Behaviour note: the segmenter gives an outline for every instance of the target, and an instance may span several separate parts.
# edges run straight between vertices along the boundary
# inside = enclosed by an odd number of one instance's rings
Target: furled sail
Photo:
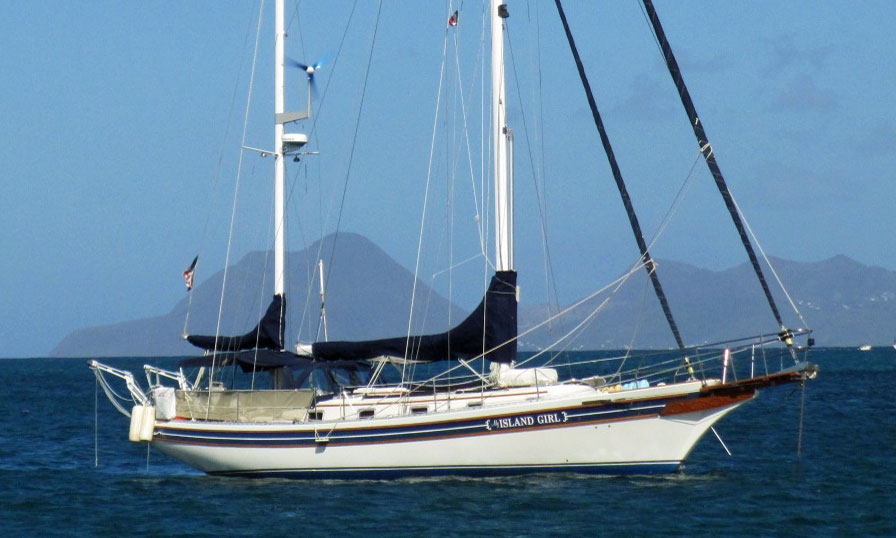
[[[498,271],[492,278],[483,300],[473,312],[461,323],[444,333],[353,342],[343,341],[319,342],[312,344],[312,354],[315,358],[325,360],[362,360],[383,356],[400,357],[427,362],[445,360],[471,359],[482,356],[492,361],[508,363],[516,359],[517,314],[516,283],[516,271]]]
[[[267,310],[257,326],[247,333],[241,336],[220,336],[188,335],[187,339],[191,344],[207,350],[226,351],[234,351],[254,349],[269,349],[277,351],[283,350],[285,301],[282,295],[275,295]]]

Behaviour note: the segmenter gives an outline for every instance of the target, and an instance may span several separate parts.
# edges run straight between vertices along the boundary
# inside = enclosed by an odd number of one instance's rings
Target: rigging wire
[[[808,327],[806,322],[796,304],[789,293],[767,255],[757,238],[750,225],[733,196],[731,196],[732,201],[746,228],[753,240],[763,259],[770,270],[781,290],[784,294],[794,312],[798,316],[804,327]]]
[[[670,354],[673,350],[657,350],[638,354],[639,362],[636,366],[625,370],[617,368],[616,372],[606,377],[596,376],[594,382],[612,392],[624,382],[628,380],[647,380],[652,383],[674,381],[683,373],[690,378],[690,373],[684,372],[679,356]],[[708,343],[687,349],[693,368],[698,369],[704,380],[710,364],[718,364],[724,355],[722,348],[730,348],[731,368],[735,365],[734,355],[750,353],[757,345],[763,348],[778,343],[777,332],[761,335],[720,342]],[[452,372],[464,368],[470,371],[473,375],[454,377],[455,382],[477,380],[481,382],[480,390],[485,390],[485,385],[493,386],[494,380],[477,373],[470,362],[477,360],[482,362],[482,356],[476,356],[467,361],[462,361],[451,369],[439,373],[425,380],[416,381],[406,387],[409,392],[419,390],[425,387],[435,387],[450,388]],[[618,362],[629,357],[629,352],[622,356],[600,357],[583,361],[571,362],[570,366]],[[398,402],[385,396],[374,404],[390,406],[403,405],[404,397]],[[437,385],[436,381],[449,379],[449,385]],[[786,350],[779,350],[783,354]],[[572,378],[571,382],[578,381]]]
[[[619,372],[623,369],[626,361],[631,355],[631,350],[634,349],[635,342],[639,333],[647,311],[646,306],[649,294],[649,283],[645,281],[642,294],[641,295],[641,306],[638,310],[640,313],[633,329],[631,338],[627,347],[625,355],[619,365]]]
[[[482,210],[480,206],[479,195],[475,181],[476,175],[473,168],[473,161],[470,143],[470,131],[468,119],[467,106],[462,81],[461,65],[459,52],[460,48],[457,36],[460,26],[452,30],[454,46],[454,65],[457,78],[463,127],[463,137],[465,144],[467,162],[469,169],[475,214],[474,218],[476,222],[481,254],[486,255],[485,238],[481,219]],[[478,55],[473,65],[484,66],[484,52],[485,34],[484,26],[480,36]],[[477,77],[473,76],[470,81],[470,89],[468,93],[472,94],[472,89]],[[458,153],[457,161],[460,158]]]
[[[453,151],[456,146],[458,134],[456,121],[450,121],[451,133],[445,132],[446,172],[447,176],[446,209],[447,224],[440,240],[440,245],[446,234],[448,238],[447,254],[449,267],[454,264],[455,242],[455,234],[454,223],[455,219],[454,202],[456,182],[456,175],[459,158],[459,152]],[[447,95],[445,101],[445,119],[456,117],[457,102],[463,103],[463,94],[458,65],[457,72],[457,81],[458,91],[451,91],[450,84],[446,91],[450,91],[451,105]],[[448,275],[448,301],[454,300],[454,272],[450,271]],[[425,324],[435,287],[430,285],[423,319]],[[452,34],[456,60],[458,54],[457,31]],[[452,327],[452,309],[448,308],[447,326]],[[447,349],[449,356],[451,352],[451,341],[449,338]],[[447,39],[450,27],[446,25],[444,31]],[[448,72],[447,59],[447,49],[445,63]],[[457,157],[451,159],[452,154]]]
[[[265,253],[259,292],[256,296],[260,297],[264,295],[265,284],[268,276],[268,264],[271,258],[271,251],[269,248]],[[255,344],[253,354],[253,369],[251,377],[250,388],[255,389],[255,381],[258,370],[256,367],[258,354],[258,343],[261,337],[261,330],[255,331]],[[263,300],[258,300],[258,310],[255,319],[261,320],[266,307]],[[283,309],[281,312],[280,324],[285,324]],[[232,368],[234,372],[237,366],[235,360]],[[234,382],[235,376],[231,376],[231,384]],[[274,212],[272,207],[272,213]]]
[[[99,384],[99,380],[95,378],[94,418],[95,419],[94,438],[94,452],[95,450],[94,459],[94,467],[98,467],[98,440],[99,436],[98,415],[98,404]]]
[[[242,77],[243,65],[241,61],[238,65],[238,71],[235,79],[225,123],[222,138],[221,148],[215,168],[214,179],[212,191],[217,192],[221,182],[224,157],[227,147],[226,141],[230,134],[233,111],[236,104],[239,87],[239,82]],[[205,220],[200,238],[200,245],[198,250],[200,254],[205,250],[205,244],[208,237],[208,231],[210,226],[212,211],[207,211]],[[182,333],[184,339],[188,333],[189,320],[192,310],[193,294],[191,289],[188,295],[188,301]],[[247,16],[247,25],[244,40],[244,47],[248,44],[250,40],[252,25],[252,18]],[[199,266],[198,262],[195,268]]]
[[[517,64],[513,49],[509,25],[505,25],[506,27],[514,81],[517,89],[517,97],[519,101],[523,129],[530,166],[533,171],[532,179],[539,215],[539,221],[541,234],[546,285],[549,294],[548,301],[549,309],[553,304],[549,293],[553,292],[553,298],[559,302],[557,286],[548,239],[546,209],[547,211],[546,195],[539,186],[537,174],[538,167],[532,151],[532,144],[529,137],[529,128],[525,111],[526,107],[522,104],[522,92],[516,64]],[[538,89],[539,97],[538,101],[540,109],[543,105],[541,97],[542,88],[541,83],[542,71],[540,62],[536,62],[538,74]],[[562,318],[558,320],[561,331],[565,330]],[[539,137],[540,149],[543,155],[543,139]],[[542,167],[541,175],[544,182],[544,172]],[[539,162],[543,168],[543,158]]]
[[[801,458],[804,426],[804,421],[806,398],[806,389],[807,383],[805,377],[801,382],[801,387],[800,406],[798,424],[798,435],[796,453],[797,462],[799,462]]]
[[[227,259],[228,263],[225,264],[225,283],[226,285],[227,267],[229,264],[229,260],[230,254],[229,249],[232,242],[233,234],[233,230],[235,226],[234,221],[235,223],[236,194],[234,197],[234,207],[232,212],[230,232],[230,238],[228,242],[228,250]],[[293,195],[296,185],[295,176],[292,180],[287,200],[289,202],[294,200]],[[342,36],[342,40],[340,41],[339,52],[341,52],[352,17],[349,17],[349,22],[346,26]],[[222,303],[219,307],[219,314],[218,329],[215,334],[220,334],[222,307],[223,309],[223,289],[222,291]],[[318,113],[323,105],[326,94],[326,88],[318,106]],[[320,241],[318,250],[319,254],[323,247],[323,241]],[[334,71],[340,54],[337,53],[336,59],[334,62]],[[312,126],[312,132],[316,124],[317,114],[313,117],[315,122]],[[258,37],[256,37],[256,56],[257,58],[258,46]],[[352,16],[354,15],[355,9],[357,2],[354,3],[352,11]],[[265,259],[265,265],[269,260],[269,254]],[[253,62],[253,80],[254,78],[254,74],[255,62]],[[259,303],[259,308],[263,309],[264,305]],[[345,191],[343,191],[343,202],[344,204]],[[236,191],[239,191],[239,179]],[[284,223],[277,223],[277,226],[282,226]],[[245,140],[245,123],[244,125],[244,142]],[[355,136],[357,136],[357,123],[356,128]],[[242,163],[242,153],[241,155],[240,163]],[[247,106],[247,118],[248,116],[248,104]],[[251,93],[248,100],[251,100]],[[337,225],[337,234],[338,232],[338,223]],[[240,166],[240,170],[242,170],[242,166]],[[264,286],[262,282],[262,290]],[[365,86],[366,84],[366,78],[365,80]],[[360,112],[359,114],[359,120],[360,118]],[[341,215],[341,209],[340,211],[340,217]],[[332,264],[330,264],[331,268]],[[369,67],[368,72],[369,74]],[[260,318],[260,311],[259,316]]]
[[[481,196],[479,214],[483,216],[484,222],[479,224],[486,238],[490,229],[490,217],[486,209],[490,203],[491,190],[486,188],[487,182],[486,170],[491,166],[492,146],[489,142],[489,138],[486,134],[486,129],[491,127],[491,115],[486,113],[486,73],[485,56],[486,30],[489,26],[487,5],[483,2],[480,17],[480,47],[479,52],[481,60],[480,65],[480,97],[479,101],[480,107],[480,145],[479,152],[480,168],[479,175]],[[487,248],[483,246],[483,281],[490,265]]]
[[[629,220],[630,226],[654,288],[656,296],[664,313],[666,320],[685,361],[688,361],[683,351],[685,346],[673,316],[657,273],[655,263],[650,255],[636,214],[600,115],[583,65],[560,0],[554,0],[584,90],[587,98],[594,122],[602,143],[610,167]]]
[[[672,356],[669,349],[638,354],[640,364],[625,370],[619,370],[605,378],[601,386],[606,386],[612,391],[611,385],[637,379],[647,380],[652,383],[676,380],[683,372],[687,377],[691,377],[689,373],[683,371],[680,356]],[[709,365],[719,364],[723,354],[721,346],[729,346],[732,358],[737,354],[747,353],[757,345],[764,346],[777,344],[777,332],[763,335],[722,342],[703,344],[704,350],[699,346],[687,348],[691,362],[691,367],[699,371],[704,379]],[[449,378],[452,372],[465,368],[471,371],[474,375],[455,377],[454,381],[477,379],[490,386],[493,381],[474,371],[470,362],[483,359],[481,355],[462,362],[447,370],[439,373],[425,380],[414,382],[410,389],[436,384],[437,380]],[[600,357],[583,361],[570,362],[570,367],[590,364],[612,363],[627,359],[628,354],[621,356]],[[378,404],[388,404],[387,399],[376,402]],[[650,360],[656,357],[663,360]],[[485,389],[484,384],[481,389]]]
[[[699,156],[704,156],[720,189],[726,201],[730,200],[734,222],[742,238],[746,249],[778,323],[783,328],[783,323],[768,289],[751,247],[739,224],[742,222],[776,280],[781,290],[785,295],[795,313],[803,324],[803,327],[807,327],[805,320],[787,290],[763,249],[732,194],[725,184],[717,165],[709,143],[705,142],[706,136],[703,132],[703,138],[699,141],[704,144],[699,151]],[[676,61],[660,24],[658,17],[650,0],[644,0],[640,5],[641,11],[646,23],[653,28],[652,36],[656,45],[670,70],[670,75],[674,69],[678,74],[677,78],[673,73],[673,78],[682,96],[682,101],[690,101],[690,97],[685,86]],[[695,133],[703,130],[695,110],[687,110],[689,116],[693,116]],[[709,147],[709,153],[704,152]]]
[[[521,362],[520,366],[527,364],[559,344],[571,338],[594,320],[596,316],[606,308],[628,279],[645,265],[641,259],[632,266],[627,273],[621,276],[603,288],[549,317],[540,323],[518,334],[517,340],[541,327],[545,326],[598,296],[611,288],[612,292],[577,324],[554,342],[551,347],[540,351],[531,357]]]
[[[324,236],[325,222],[330,219],[321,213],[318,217],[318,221],[321,225],[320,234],[321,239],[318,243],[318,248],[313,261],[310,256],[306,260],[307,290],[306,299],[299,325],[299,332],[304,325],[306,317],[310,308],[311,291],[318,266],[315,260],[321,260],[324,246]],[[330,79],[336,75],[345,41],[358,4],[357,0],[353,4],[341,36],[337,50],[330,69]],[[311,126],[308,134],[310,143],[318,147],[317,137],[315,137],[317,122],[323,111],[330,86],[327,84],[324,88],[318,101],[316,112],[311,115]],[[305,191],[307,195],[308,168],[306,161],[294,177],[287,195],[287,202],[295,200],[293,196],[297,186],[297,180],[301,170],[305,170],[306,186]],[[320,167],[315,168],[318,178],[318,195],[319,199],[316,205],[319,211],[325,207],[332,209],[332,203],[324,204],[321,186]],[[329,280],[335,246],[335,242],[327,266],[326,280]],[[295,219],[298,223],[303,245],[307,245],[304,229],[301,225],[301,219]],[[300,46],[304,52],[304,45],[302,40],[301,23],[301,18],[299,24],[300,29],[299,36]],[[318,318],[318,326],[315,334],[319,336],[321,329],[321,320]],[[298,8],[294,17],[298,18]]]
[[[445,225],[442,229],[437,242],[437,263],[440,263],[441,253],[447,250],[447,264],[449,268],[454,267],[455,239],[454,219],[455,215],[454,204],[457,170],[461,153],[455,150],[458,137],[457,121],[449,121],[457,115],[458,101],[463,105],[463,91],[459,66],[457,32],[450,32],[453,39],[449,39],[449,33],[453,27],[449,24],[445,27],[436,104],[424,196],[424,207],[421,217],[412,296],[408,322],[405,358],[416,357],[419,350],[410,350],[409,347],[412,330],[415,306],[418,302],[416,298],[416,282],[422,255],[422,248],[433,165],[435,157],[436,139],[439,125],[440,109],[444,106],[442,114],[445,119],[444,126],[444,144],[446,189],[445,196]],[[448,298],[449,304],[453,299],[454,273],[451,269],[433,274],[425,301],[420,301],[423,305],[423,311],[418,317],[422,318],[418,330],[424,333],[435,291],[435,279],[437,274],[447,273]],[[448,44],[453,44],[455,63],[457,67],[455,71],[449,69]],[[454,72],[457,76],[458,91],[452,91],[454,84],[448,81]],[[403,379],[405,373],[412,379],[415,375],[416,366],[412,364],[409,372],[403,369]],[[451,328],[453,311],[450,307],[447,312],[447,325]],[[451,354],[451,342],[449,338],[447,353]],[[449,15],[453,7],[449,1],[448,6]],[[444,87],[445,98],[441,99]],[[464,135],[469,136],[464,128]]]
[[[545,166],[544,103],[542,59],[541,32],[539,11],[536,7],[535,27],[537,53],[530,56],[536,58],[537,84],[537,97],[538,113],[535,133],[538,146],[538,167],[533,166],[535,187],[541,219],[540,224],[541,228],[544,265],[545,288],[548,292],[547,301],[549,308],[559,309],[559,293],[557,287],[556,275],[553,268],[553,257],[550,252],[548,236],[547,211],[547,190]],[[562,318],[558,323],[560,332],[566,330]],[[538,189],[540,176],[543,192]],[[548,327],[548,333],[552,332],[552,328]],[[553,297],[549,296],[552,289]]]
[[[239,155],[232,207],[230,225],[226,251],[221,293],[215,333],[216,340],[213,355],[218,352],[217,338],[221,332],[221,327],[225,294],[230,260],[238,197],[242,176],[242,164],[246,149],[241,149]],[[264,0],[260,4],[252,66],[246,103],[246,110],[244,115],[243,132],[241,142],[241,148],[245,146],[247,137],[250,106],[254,85],[264,9]],[[208,391],[212,391],[215,363],[213,359],[210,369]]]
[[[488,136],[482,135],[482,143],[486,144],[489,157],[487,170],[496,171],[495,164],[500,158],[497,152],[497,144],[495,138],[500,135],[496,133],[500,126],[494,124],[497,115],[493,111],[494,104],[492,95],[488,95]],[[488,176],[483,172],[482,180],[483,184],[483,193],[485,193],[485,185],[489,185],[488,194],[488,202],[482,207],[486,218],[485,230],[487,236],[491,235],[492,220],[489,212],[485,211],[485,207],[495,207],[494,218],[494,233],[493,237],[497,237],[497,231],[499,224],[499,219],[496,206],[492,205],[492,195],[497,202],[498,188],[494,181],[489,181],[485,178],[495,179],[490,172]],[[496,271],[498,254],[496,244],[494,262],[489,259],[487,249],[484,257],[483,284],[483,289],[487,289],[488,274],[489,270]],[[482,20],[483,24],[483,40],[487,32],[491,33],[491,22],[490,3],[483,2]],[[482,104],[483,118],[483,125],[485,125],[486,102],[485,79],[483,74],[482,86],[483,96]],[[483,301],[483,323],[488,314],[487,307],[487,301]],[[484,357],[487,351],[485,347],[485,335],[483,330],[482,341],[482,356]],[[504,81],[506,65],[502,62],[500,80]],[[485,360],[481,360],[480,376],[485,376]],[[506,17],[501,25],[502,29],[506,28]],[[494,78],[492,74],[489,79],[491,85]],[[494,71],[491,64],[490,71]],[[485,68],[483,60],[483,73]]]
[[[296,223],[301,239],[301,244],[306,246],[305,273],[305,287],[307,291],[301,315],[298,321],[296,335],[299,336],[305,324],[310,308],[313,283],[317,270],[316,263],[313,269],[311,259],[308,255],[307,248],[308,243],[304,227],[299,217],[291,220]],[[292,192],[297,184],[299,175],[304,174],[307,194],[307,185],[308,169],[307,162],[297,169],[290,186],[290,190],[287,200],[293,204],[293,212],[297,215],[301,214],[298,206],[299,202],[297,198],[292,198]],[[316,334],[319,335],[319,329]]]
[[[782,332],[781,338],[789,340],[786,336],[787,331],[775,301],[733,200],[732,196],[713,152],[712,148],[685,83],[680,69],[651,0],[641,0],[661,51],[662,56],[675,85],[701,151],[738,233],[771,310]],[[797,360],[796,352],[791,350],[793,360]]]
[[[432,171],[435,149],[436,135],[439,123],[439,111],[441,104],[444,81],[447,69],[447,59],[448,32],[446,28],[444,39],[439,80],[431,138],[430,151],[424,188],[423,207],[421,214],[417,250],[411,294],[411,302],[409,310],[407,334],[404,357],[406,359],[410,358],[411,337],[413,330],[413,322],[418,280],[422,255],[422,247],[432,175]],[[407,371],[407,360],[402,365],[402,381],[404,381]]]
[[[695,170],[701,159],[701,155],[698,150],[689,172],[686,176],[674,199],[648,244],[648,248],[653,248],[672,222],[673,218],[677,213],[684,198],[686,193],[693,184],[693,180],[695,177]]]
[[[586,297],[538,324],[517,335],[515,341],[538,329],[558,318],[583,305],[605,292],[615,285],[617,291],[623,282],[642,267],[642,265],[635,265],[627,274],[620,277],[606,286]],[[509,340],[482,352],[482,353],[474,357],[470,358],[467,362],[483,358],[484,356],[512,343],[514,340]],[[464,366],[462,365],[457,365],[442,372],[423,382],[427,383],[438,379]],[[592,317],[606,306],[608,300],[604,300],[590,315]],[[519,364],[523,365],[545,352],[543,351]],[[576,329],[572,329],[564,338],[573,333]],[[484,373],[476,375],[484,376]]]
[[[455,100],[450,110],[460,109],[462,146],[466,152],[456,151],[458,134],[456,127],[450,137],[446,132],[446,157],[448,180],[447,217],[447,229],[443,231],[439,244],[444,240],[444,235],[448,234],[448,267],[434,273],[431,278],[432,283],[441,274],[448,273],[448,298],[450,302],[453,297],[453,275],[454,269],[480,257],[486,257],[485,235],[483,230],[481,214],[473,164],[467,106],[462,76],[458,35],[461,27],[448,25],[445,30],[447,43],[453,43],[453,73],[456,77],[457,92],[451,94]],[[462,153],[466,156],[469,173],[479,248],[479,253],[460,262],[454,262],[454,203],[457,172]],[[447,93],[451,84],[442,82],[448,72],[447,45],[443,47],[443,65],[444,71],[440,69],[439,93],[444,85]],[[473,65],[481,65],[483,58],[483,47],[485,36],[484,30],[480,35],[478,56]],[[432,297],[435,293],[435,286],[431,285],[427,302],[427,311],[423,313],[425,321]],[[435,141],[433,139],[430,154],[430,165],[434,156]],[[445,118],[449,115],[448,98],[445,98]],[[453,325],[451,317],[452,312],[449,308],[447,323],[449,327]],[[473,76],[470,81],[470,94],[477,77]],[[438,122],[438,113],[434,119],[434,138]],[[454,7],[449,1],[448,14],[453,13]],[[420,242],[422,241],[424,222],[421,222]],[[418,263],[422,255],[420,245],[418,245]],[[436,111],[440,108],[438,96]],[[450,41],[448,37],[449,31],[451,35]],[[451,124],[456,126],[456,121]]]
[[[327,282],[329,279],[329,273],[332,269],[332,260],[335,253],[337,243],[344,209],[348,186],[354,162],[354,156],[360,124],[360,121],[363,110],[372,62],[373,53],[376,41],[382,6],[382,0],[377,5],[377,10],[376,17],[374,21],[373,34],[371,38],[370,52],[368,56],[364,79],[361,90],[361,99],[355,123],[354,132],[350,148],[348,160],[348,165],[345,176],[337,217],[329,265]],[[354,15],[354,7],[351,15]]]

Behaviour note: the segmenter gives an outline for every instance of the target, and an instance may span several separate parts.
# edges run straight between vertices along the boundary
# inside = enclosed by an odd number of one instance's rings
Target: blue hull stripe
[[[333,423],[320,423],[316,435],[314,430],[294,431],[285,430],[245,431],[203,430],[157,425],[154,441],[167,443],[227,447],[242,447],[291,448],[320,446],[322,437],[328,447],[384,443],[412,442],[470,436],[491,435],[576,426],[625,420],[634,420],[657,417],[669,401],[683,399],[677,398],[618,403],[606,402],[516,414],[498,415],[468,419],[396,426],[340,428],[328,432]],[[181,421],[177,425],[188,426],[189,421]]]

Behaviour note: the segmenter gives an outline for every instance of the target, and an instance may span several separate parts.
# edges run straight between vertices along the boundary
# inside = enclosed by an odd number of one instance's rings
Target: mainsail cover
[[[236,351],[254,349],[268,349],[278,351],[283,349],[285,301],[281,295],[275,295],[266,312],[256,327],[242,336],[220,336],[188,335],[187,339],[191,344],[207,350],[226,351]]]
[[[476,309],[460,324],[444,333],[353,342],[345,341],[317,342],[312,345],[312,353],[315,358],[323,360],[363,360],[384,356],[399,357],[427,362],[445,360],[471,359],[482,356],[492,361],[508,363],[516,359],[517,343],[517,328],[516,271],[499,271],[493,276],[483,299]]]

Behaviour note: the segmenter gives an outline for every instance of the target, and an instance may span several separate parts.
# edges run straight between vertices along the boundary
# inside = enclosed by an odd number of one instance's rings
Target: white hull
[[[670,397],[662,387],[637,391],[639,398],[605,398],[599,403],[586,395],[562,400],[546,400],[469,410],[390,418],[292,424],[252,423],[229,423],[181,420],[158,422],[152,444],[163,453],[210,474],[323,478],[375,478],[422,475],[492,475],[531,472],[563,471],[616,474],[669,472],[676,470],[703,434],[720,418],[755,395],[752,391],[722,400],[698,398],[699,383],[698,388]],[[669,413],[678,402],[708,401],[698,411]]]

